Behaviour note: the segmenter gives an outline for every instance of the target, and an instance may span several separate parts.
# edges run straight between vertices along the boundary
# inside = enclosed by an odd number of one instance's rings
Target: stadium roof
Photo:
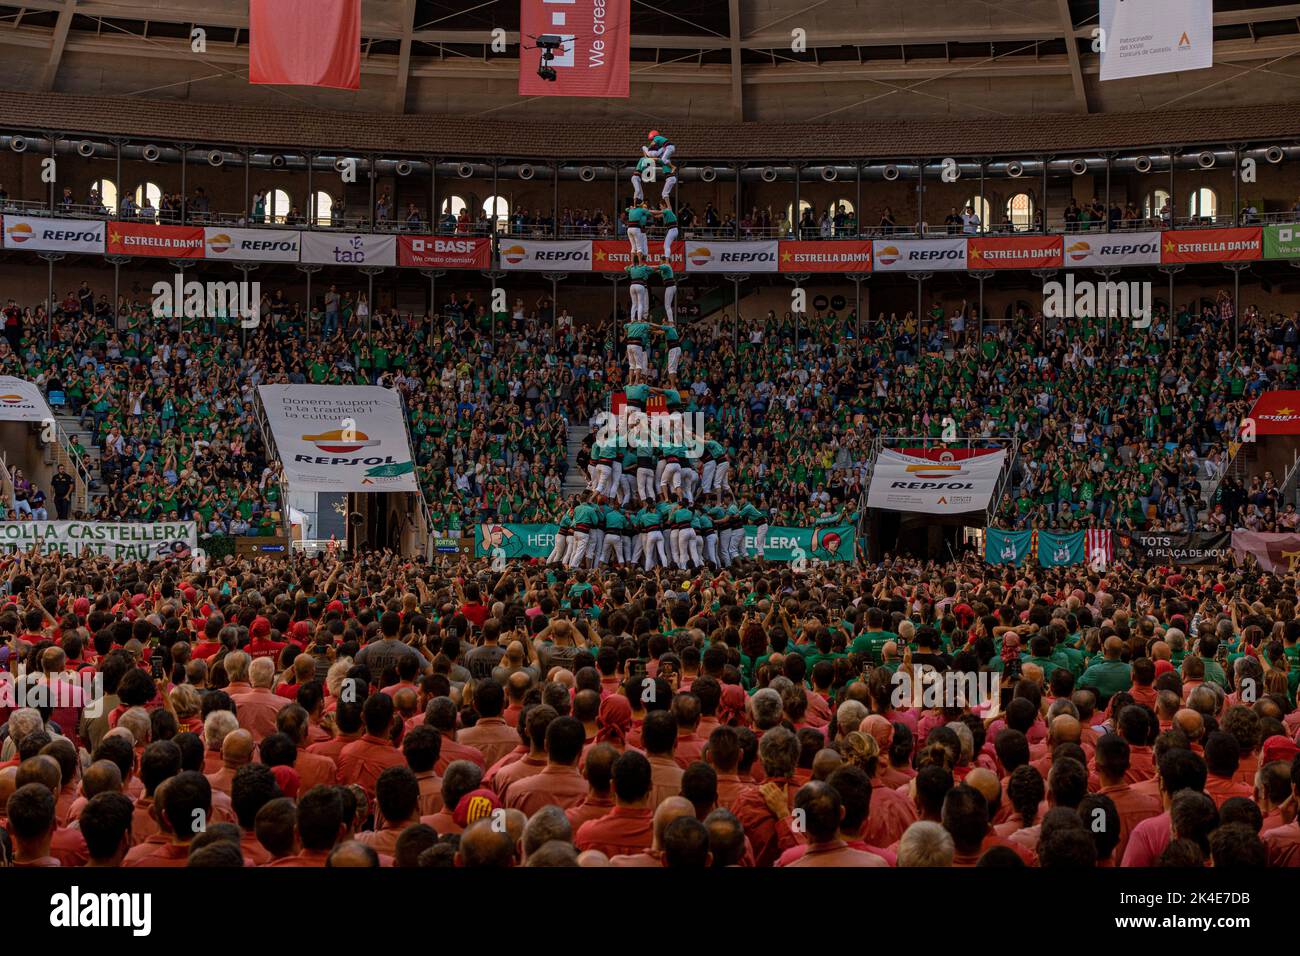
[[[548,122],[506,122],[489,118],[344,113],[192,103],[184,109],[162,108],[149,100],[50,94],[13,94],[0,97],[0,126],[21,130],[88,133],[199,144],[246,145],[364,153],[371,150],[457,158],[503,155],[522,158],[617,159],[645,135],[645,124],[573,124],[558,128]],[[892,159],[952,153],[967,156],[1013,152],[1059,155],[1109,148],[1156,148],[1185,144],[1290,143],[1300,129],[1300,102],[1283,106],[1174,111],[1157,114],[1062,115],[1025,117],[1008,129],[982,120],[845,122],[832,127],[755,123],[726,126],[679,125],[672,130],[681,153],[702,160]]]
[[[247,85],[247,0],[28,0],[0,5],[0,50],[6,66],[1,83],[16,91],[130,98],[168,114],[178,102],[299,111],[325,110],[351,114],[351,127],[391,114],[415,114],[431,125],[448,113],[516,127],[521,122],[557,123],[548,136],[563,139],[576,111],[592,122],[715,126],[740,122],[817,124],[811,132],[795,125],[788,136],[839,139],[823,125],[935,120],[968,122],[951,128],[975,148],[991,148],[1008,135],[1033,137],[1047,131],[1018,130],[1023,116],[1214,110],[1300,102],[1300,4],[1273,0],[1215,0],[1214,68],[1102,84],[1092,38],[1098,22],[1098,0],[933,0],[907,5],[888,0],[632,0],[632,96],[625,101],[519,97],[519,0],[364,0],[362,90],[355,92],[258,87]],[[190,48],[193,29],[204,29],[207,49],[198,54]],[[791,51],[791,30],[806,31],[806,51]],[[246,124],[231,120],[225,128],[231,142],[245,135]],[[505,30],[505,52],[492,51],[492,33]],[[531,69],[536,52],[524,37],[524,66]],[[1103,123],[1107,144],[1127,134]],[[602,136],[599,127],[576,138],[580,144]],[[270,121],[256,139],[264,140],[279,124]],[[1163,133],[1142,141],[1162,142],[1176,137]],[[532,154],[555,151],[540,143]],[[1181,140],[1204,139],[1190,130]]]

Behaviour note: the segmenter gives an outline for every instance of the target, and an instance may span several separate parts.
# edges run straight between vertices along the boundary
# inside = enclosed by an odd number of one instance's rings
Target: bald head
[[[655,849],[662,849],[663,835],[667,828],[673,821],[682,817],[695,817],[696,813],[694,805],[684,797],[676,796],[665,799],[655,811],[653,823],[654,830],[653,845]]]
[[[315,670],[316,664],[315,659],[310,653],[301,653],[295,657],[293,664],[295,682],[300,685],[309,682],[315,678]]]
[[[251,762],[254,749],[254,741],[252,736],[248,731],[241,728],[233,731],[226,735],[222,745],[222,756],[224,765],[231,768],[241,767]]]
[[[18,767],[11,766],[0,770],[0,806],[4,806],[17,788],[16,782]]]
[[[1199,741],[1204,732],[1204,720],[1201,713],[1190,708],[1181,708],[1174,714],[1173,721],[1174,726],[1183,731],[1192,742]]]
[[[101,793],[108,792],[121,792],[123,784],[121,770],[115,763],[109,760],[97,760],[83,773],[81,787],[83,796],[89,799]]]
[[[347,867],[352,868],[377,868],[380,864],[377,852],[372,848],[356,841],[347,841],[335,847],[327,857],[326,866],[333,868]]]
[[[507,868],[513,865],[515,844],[509,835],[494,828],[491,821],[485,819],[473,823],[462,834],[456,854],[457,865],[467,868]]]
[[[1108,660],[1118,660],[1122,653],[1124,646],[1123,641],[1117,636],[1109,636],[1103,644],[1103,655]]]
[[[18,789],[33,782],[44,786],[54,794],[58,794],[62,785],[62,774],[58,761],[49,755],[39,755],[28,758],[20,764],[15,782]]]
[[[402,687],[397,690],[393,697],[395,709],[405,717],[415,716],[418,705],[418,695],[415,689],[410,687]]]
[[[610,864],[609,858],[602,851],[596,850],[587,850],[578,855],[578,867],[608,867]]]
[[[990,806],[999,801],[1001,797],[1001,786],[997,774],[986,768],[978,767],[971,770],[964,779],[965,783],[980,792]]]
[[[516,671],[509,676],[507,683],[507,690],[512,699],[517,700],[521,699],[532,684],[531,677],[526,671]]]
[[[1156,641],[1151,645],[1150,656],[1153,661],[1165,660],[1172,661],[1172,653],[1170,645],[1164,641]]]
[[[557,666],[552,668],[548,675],[548,679],[552,682],[557,683],[568,688],[573,688],[575,684],[575,676],[572,671],[562,667]]]
[[[1070,743],[1078,743],[1081,738],[1082,725],[1077,718],[1068,714],[1062,714],[1055,717],[1051,722],[1049,732],[1053,744]]]
[[[842,765],[844,761],[842,756],[838,751],[828,748],[823,748],[817,752],[813,759],[812,770],[812,779],[824,781]]]

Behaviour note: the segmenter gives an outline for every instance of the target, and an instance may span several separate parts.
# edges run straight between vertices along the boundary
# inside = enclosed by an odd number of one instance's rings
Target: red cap
[[[266,618],[262,616],[258,616],[251,622],[250,629],[250,636],[255,638],[268,636],[271,629],[270,621]]]
[[[454,810],[453,819],[460,826],[464,828],[477,821],[489,818],[493,812],[501,808],[501,802],[496,793],[489,789],[482,788],[473,791],[462,797]]]
[[[284,796],[290,798],[296,798],[299,792],[300,780],[299,774],[293,767],[282,765],[271,769]]]
[[[1292,761],[1300,751],[1300,747],[1292,740],[1283,735],[1275,735],[1265,739],[1261,752],[1261,757],[1263,764],[1279,760]]]
[[[1160,659],[1155,662],[1155,673],[1157,677],[1167,673],[1175,673],[1175,669],[1172,663],[1168,660],[1164,659]]]
[[[87,615],[90,609],[90,603],[88,599],[84,597],[78,597],[73,604],[73,612],[79,616],[83,616]]]
[[[326,607],[326,612],[337,612],[342,613],[345,609],[344,603],[336,599],[329,602]]]

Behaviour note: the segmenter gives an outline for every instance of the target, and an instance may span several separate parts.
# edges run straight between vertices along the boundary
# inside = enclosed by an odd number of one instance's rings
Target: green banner
[[[1033,531],[1017,531],[1011,532],[990,528],[985,533],[985,558],[988,563],[997,565],[1010,564],[1019,567],[1030,553]]]
[[[767,560],[792,563],[809,562],[854,561],[857,529],[850,524],[814,528],[770,526],[765,537],[764,555]],[[553,549],[558,528],[557,524],[477,524],[474,531],[474,556],[513,559],[547,558]],[[747,525],[745,529],[745,549],[752,557],[756,552],[757,526]]]
[[[1038,554],[1040,566],[1047,568],[1083,563],[1085,559],[1085,533],[1081,531],[1072,533],[1058,533],[1041,530],[1038,534]]]
[[[1300,226],[1294,225],[1266,225],[1263,229],[1263,258],[1268,259],[1285,259],[1300,258]]]

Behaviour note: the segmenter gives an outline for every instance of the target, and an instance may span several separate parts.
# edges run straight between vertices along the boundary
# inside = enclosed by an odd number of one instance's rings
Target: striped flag
[[[1114,559],[1112,534],[1110,530],[1103,529],[1086,531],[1085,548],[1085,558],[1089,566],[1095,567],[1099,565],[1103,571]]]

